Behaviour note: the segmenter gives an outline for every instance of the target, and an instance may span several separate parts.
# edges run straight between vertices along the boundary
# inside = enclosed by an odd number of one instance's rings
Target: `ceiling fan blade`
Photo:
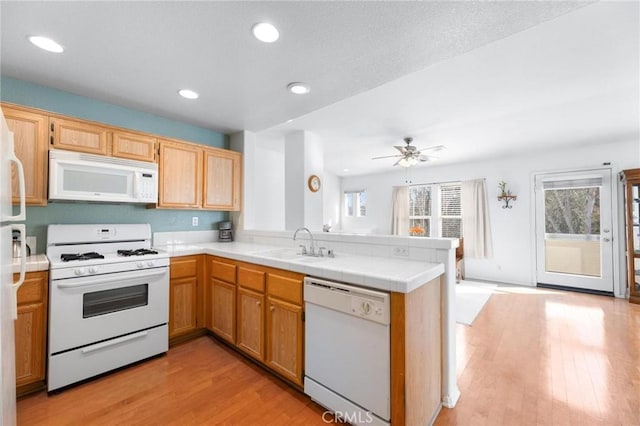
[[[420,155],[416,157],[418,158],[417,159],[422,162],[434,161],[439,159],[438,157],[425,155]]]
[[[436,145],[438,146],[434,146],[423,148],[416,151],[419,153],[425,151],[433,151],[437,152],[445,149],[446,147],[443,145]]]
[[[408,151],[407,150],[405,146],[394,146],[394,148],[395,148],[403,154],[404,154]]]
[[[401,158],[397,160],[393,165],[393,166],[397,166],[403,158]]]
[[[404,157],[404,155],[391,155],[389,156],[373,157],[372,160],[380,159],[391,158]]]

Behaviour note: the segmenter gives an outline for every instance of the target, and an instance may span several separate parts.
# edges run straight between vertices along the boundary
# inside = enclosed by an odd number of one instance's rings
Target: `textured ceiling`
[[[446,144],[443,161],[463,161],[551,143],[577,143],[614,132],[634,134],[629,117],[637,108],[637,79],[629,76],[638,70],[637,2],[609,2],[599,3],[543,1],[493,2],[332,2],[130,2],[0,2],[2,74],[225,132],[251,130],[267,139],[297,128],[316,132],[325,140],[325,168],[338,174],[367,173],[389,169],[390,163],[370,161],[370,157],[390,154],[403,136],[414,136],[418,146]],[[259,21],[273,22],[282,34],[278,43],[263,44],[251,37],[250,26]],[[34,34],[51,36],[67,49],[62,55],[49,54],[30,45],[25,37]],[[305,81],[313,90],[306,96],[293,96],[284,89],[291,81]],[[198,101],[186,101],[175,93],[185,86],[202,94]]]

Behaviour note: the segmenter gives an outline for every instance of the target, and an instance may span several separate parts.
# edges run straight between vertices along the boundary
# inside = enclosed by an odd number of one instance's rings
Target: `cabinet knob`
[[[271,311],[274,311],[275,310],[275,306],[271,305],[270,308]]]
[[[260,306],[261,302],[260,304],[260,301],[256,301],[256,305],[259,306]]]

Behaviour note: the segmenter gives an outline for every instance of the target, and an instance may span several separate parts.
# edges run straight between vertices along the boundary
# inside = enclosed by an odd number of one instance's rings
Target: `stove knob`
[[[147,260],[147,266],[149,267],[153,267],[155,265],[153,261],[149,260],[148,262]]]
[[[77,275],[84,275],[86,272],[84,268],[75,268],[74,270],[74,274]]]
[[[95,266],[91,266],[90,268],[89,266],[88,272],[91,274],[96,274],[98,272],[98,268]]]
[[[141,261],[140,261],[136,262],[137,269],[138,268],[142,268],[144,267],[144,263]]]

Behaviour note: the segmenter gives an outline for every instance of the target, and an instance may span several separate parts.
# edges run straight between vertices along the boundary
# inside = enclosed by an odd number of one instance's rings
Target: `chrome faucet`
[[[302,254],[307,254],[312,256],[316,256],[315,249],[314,239],[311,232],[308,228],[304,227],[300,227],[294,232],[293,239],[295,241],[297,237],[298,232],[301,231],[305,231],[309,234],[311,242],[310,243],[310,247],[308,253],[304,246],[302,246]]]

